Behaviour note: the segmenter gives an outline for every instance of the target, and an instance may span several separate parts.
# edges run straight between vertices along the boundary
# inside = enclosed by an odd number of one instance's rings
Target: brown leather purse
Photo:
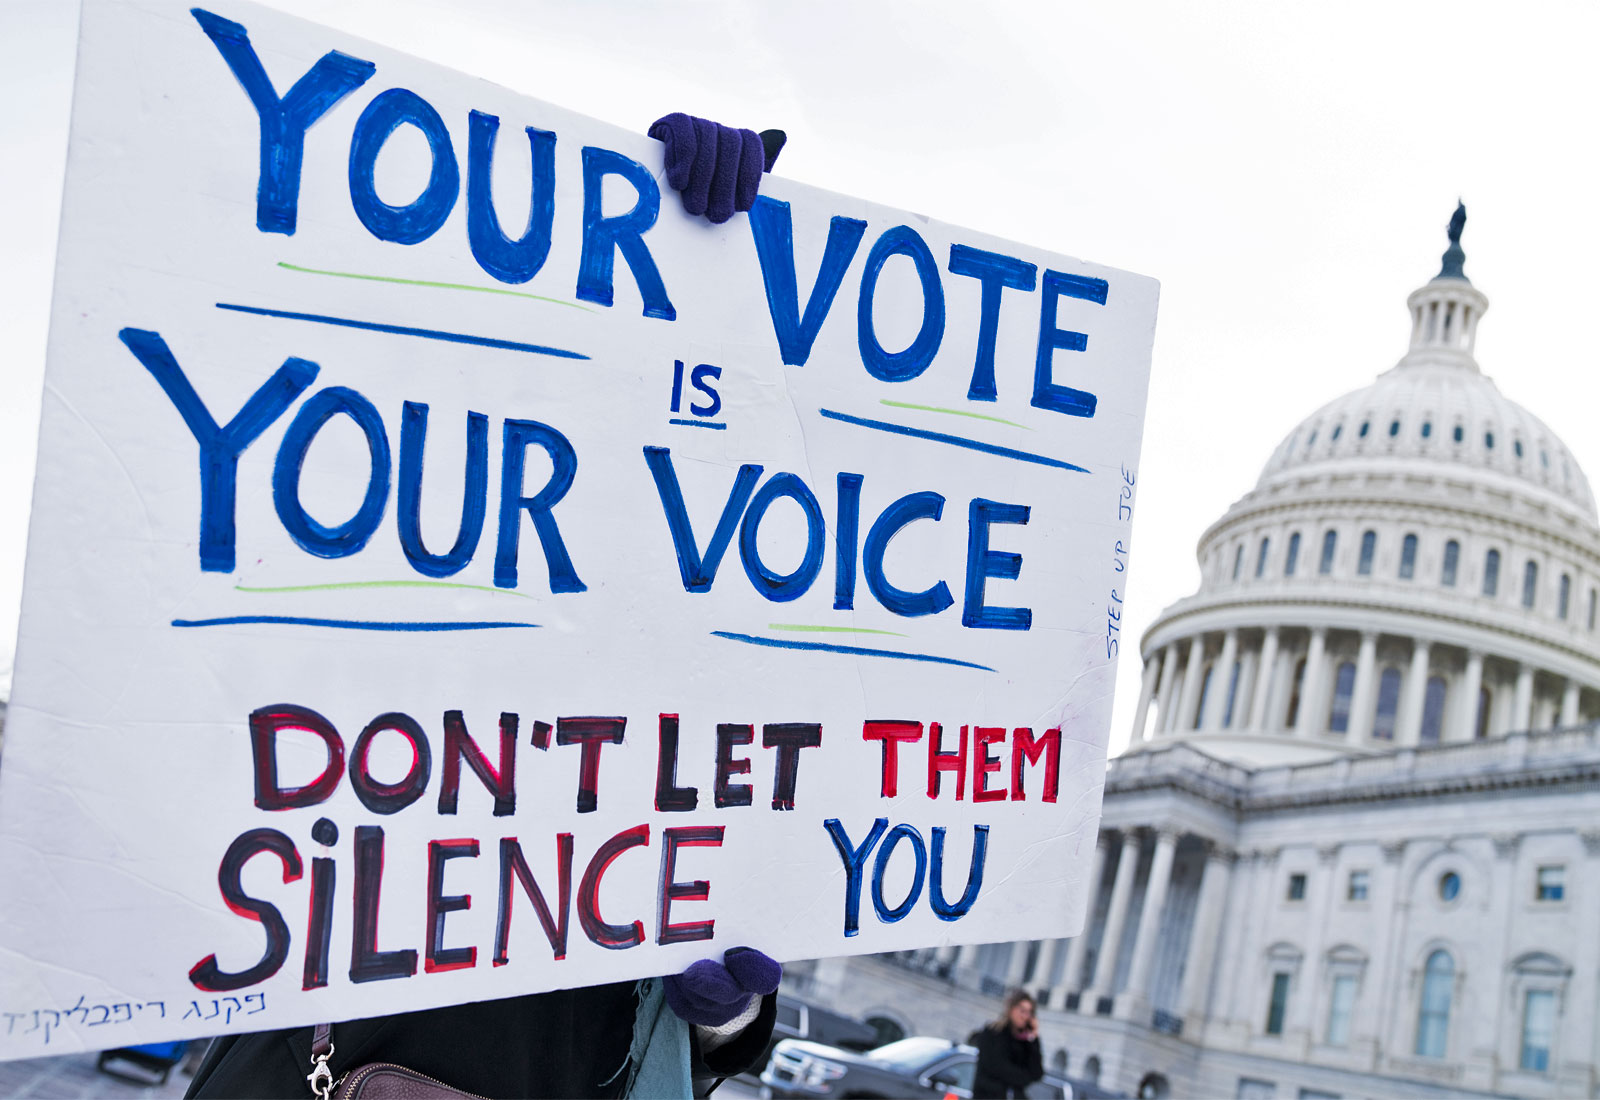
[[[469,1093],[402,1066],[390,1063],[370,1063],[351,1069],[336,1081],[328,1063],[334,1052],[330,1023],[319,1023],[314,1029],[312,1045],[312,1072],[306,1078],[317,1100],[485,1100],[475,1094]]]

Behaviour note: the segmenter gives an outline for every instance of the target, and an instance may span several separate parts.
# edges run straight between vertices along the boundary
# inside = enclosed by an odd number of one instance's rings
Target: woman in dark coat
[[[1023,1097],[1026,1086],[1043,1077],[1042,1055],[1037,1030],[1036,1006],[1033,998],[1024,991],[1014,990],[1007,996],[1001,1016],[969,1036],[968,1042],[979,1050],[972,1092],[975,1100],[1006,1100],[1013,1097]]]

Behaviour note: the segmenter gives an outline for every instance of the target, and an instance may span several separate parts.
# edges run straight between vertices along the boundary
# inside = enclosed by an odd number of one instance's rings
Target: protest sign
[[[1070,934],[1081,928],[1098,816],[1156,299],[1154,281],[771,177],[751,214],[711,228],[663,189],[658,142],[247,3],[85,3],[15,687],[0,779],[0,1055],[9,1058],[358,1017],[676,971],[739,943],[788,959]]]

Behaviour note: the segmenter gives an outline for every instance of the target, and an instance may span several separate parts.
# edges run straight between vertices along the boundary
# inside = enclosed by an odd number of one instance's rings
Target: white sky
[[[777,174],[1160,278],[1163,289],[1135,523],[1129,616],[1136,632],[1199,583],[1193,552],[1199,533],[1250,487],[1274,445],[1319,404],[1368,382],[1406,349],[1405,294],[1435,274],[1456,196],[1468,201],[1467,272],[1493,303],[1478,339],[1478,360],[1506,393],[1552,425],[1592,477],[1600,477],[1600,367],[1590,335],[1600,283],[1600,159],[1595,152],[1600,92],[1600,8],[1581,4],[889,2],[822,0],[783,5],[717,0],[672,4],[625,0],[277,0],[276,7],[634,129],[673,109],[791,134]],[[76,31],[73,0],[0,0],[0,378],[0,698],[6,694],[21,586]],[[1111,747],[1125,744],[1138,688],[1139,664],[1124,654]]]

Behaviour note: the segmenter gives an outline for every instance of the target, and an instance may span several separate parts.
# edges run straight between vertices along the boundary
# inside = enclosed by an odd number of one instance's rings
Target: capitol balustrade
[[[1600,766],[1600,724],[1592,723],[1569,728],[1516,732],[1497,739],[1392,750],[1379,755],[1249,769],[1217,760],[1181,742],[1119,757],[1110,762],[1106,783],[1107,796],[1170,783],[1205,794],[1205,785],[1213,785],[1212,799],[1245,812],[1280,804],[1284,799],[1353,798],[1404,789],[1418,784],[1452,780],[1484,784],[1511,777],[1537,783],[1539,772],[1585,762]]]

